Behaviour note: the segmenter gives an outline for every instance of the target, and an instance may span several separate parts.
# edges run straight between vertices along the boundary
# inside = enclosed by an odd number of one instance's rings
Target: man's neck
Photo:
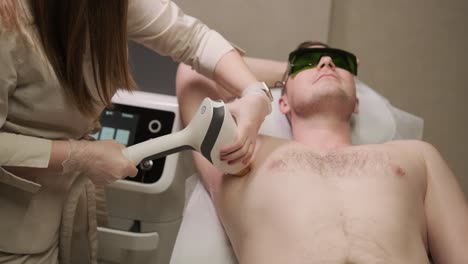
[[[294,140],[301,143],[312,147],[321,153],[324,153],[351,145],[351,130],[350,123],[347,121],[334,118],[319,116],[321,117],[316,117],[304,119],[297,118],[295,119],[292,131]]]

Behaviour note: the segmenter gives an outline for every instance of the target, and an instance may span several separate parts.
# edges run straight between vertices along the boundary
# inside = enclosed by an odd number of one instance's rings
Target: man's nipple
[[[406,173],[404,169],[397,165],[392,165],[392,169],[394,174],[399,177],[402,177],[406,175]]]

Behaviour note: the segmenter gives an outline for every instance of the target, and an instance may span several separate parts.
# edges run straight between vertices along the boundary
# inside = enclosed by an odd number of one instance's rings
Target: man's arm
[[[217,99],[225,99],[232,96],[231,95],[218,88],[215,82],[197,73],[188,66],[184,64],[180,64],[177,71],[176,78],[176,93],[179,105],[179,111],[184,127],[190,122],[204,98],[208,97],[214,100]],[[219,182],[223,173],[214,166],[199,153],[192,151],[196,168],[200,175],[202,182],[207,190],[211,193],[213,192],[215,186],[219,186]]]
[[[271,60],[258,58],[244,57],[245,62],[257,79],[262,81],[266,83],[270,87],[274,87],[277,81],[281,81],[286,70],[287,66],[286,62],[275,61]]]
[[[193,117],[203,99],[208,97],[214,100],[219,99],[226,101],[234,96],[213,81],[197,73],[188,66],[184,64],[180,64],[176,77],[176,93],[179,104],[179,109],[184,127],[188,124]],[[245,57],[245,62],[258,80],[266,82],[269,86],[273,86],[275,82],[281,80],[283,74],[286,68],[286,63],[264,59],[250,58]],[[221,180],[222,172],[211,164],[199,153],[193,152],[195,164],[197,169],[200,174],[203,183],[210,192],[214,191],[214,187],[220,185],[217,181]]]
[[[437,150],[429,144],[424,143],[422,147],[427,171],[427,190],[425,200],[425,206],[428,230],[428,241],[431,255],[435,263],[468,263],[468,206],[465,196],[458,183],[456,178]]]
[[[180,64],[176,78],[176,90],[179,104],[182,105],[181,110],[182,119],[185,116],[190,119],[183,121],[186,126],[191,119],[194,112],[205,97],[209,97],[213,99],[219,98],[225,100],[225,101],[235,96],[233,94],[229,93],[225,89],[209,79],[197,73],[188,66],[184,64]],[[244,57],[244,60],[249,68],[255,76],[257,80],[265,82],[271,87],[275,85],[276,82],[281,80],[286,69],[288,63],[277,61],[258,58]]]

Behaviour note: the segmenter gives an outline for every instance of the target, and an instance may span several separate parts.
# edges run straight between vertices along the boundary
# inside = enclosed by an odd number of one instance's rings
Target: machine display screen
[[[121,144],[127,146],[134,144],[136,131],[139,117],[137,114],[132,113],[128,113],[114,110],[106,110],[101,114],[101,119],[102,129],[95,134],[90,135],[98,140],[103,140],[112,139],[117,141]]]

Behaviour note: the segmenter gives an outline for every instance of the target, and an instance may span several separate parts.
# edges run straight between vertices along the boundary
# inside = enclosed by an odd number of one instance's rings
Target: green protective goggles
[[[323,56],[327,56],[331,58],[333,62],[336,67],[344,69],[357,76],[357,68],[358,68],[356,56],[353,54],[343,50],[330,48],[299,48],[289,54],[289,75],[294,76],[298,73],[304,70],[316,67],[320,61]]]

